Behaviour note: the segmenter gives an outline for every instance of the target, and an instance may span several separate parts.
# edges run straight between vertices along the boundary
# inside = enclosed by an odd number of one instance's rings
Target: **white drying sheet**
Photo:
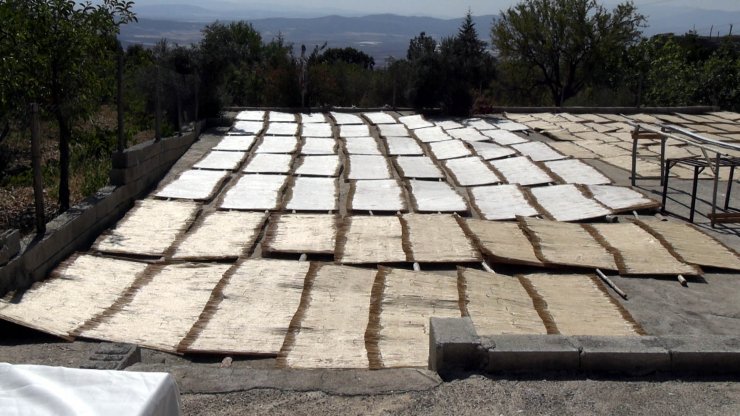
[[[388,211],[393,212],[406,210],[406,205],[401,188],[395,180],[392,179],[388,180],[361,180],[352,183],[352,192],[351,209],[363,211]]]
[[[362,119],[357,115],[348,113],[332,112],[331,111],[331,115],[334,119],[338,125],[357,124],[363,124]]]
[[[282,173],[286,174],[290,172],[293,156],[288,154],[256,153],[248,162],[246,166],[242,171],[246,173]]]
[[[378,142],[372,137],[358,137],[356,138],[351,138],[345,141],[345,147],[348,154],[355,155],[380,155],[382,154],[379,148]]]
[[[329,138],[333,136],[332,128],[331,124],[327,123],[313,123],[309,124],[303,124],[301,134],[304,137],[324,137]]]
[[[234,119],[241,121],[264,121],[265,112],[260,110],[255,110],[253,111],[247,110],[239,112]]]
[[[595,199],[604,205],[616,211],[631,210],[647,208],[657,208],[661,205],[658,202],[644,196],[642,193],[627,187],[608,185],[594,185],[586,187],[593,195]]]
[[[551,176],[526,157],[515,157],[495,160],[489,162],[498,172],[502,174],[505,179],[509,184],[534,185],[549,183],[555,181]]]
[[[104,370],[91,370],[32,365],[13,365],[0,362],[0,408],[4,416],[27,415],[43,416],[88,415],[126,415],[175,416],[180,415],[179,398],[180,394],[174,377],[167,373],[139,372]]]
[[[478,157],[468,157],[456,159],[447,160],[443,163],[451,174],[456,183],[460,186],[469,186],[493,184],[502,182],[499,176],[490,169],[486,162]]]
[[[575,221],[595,218],[604,216],[612,213],[611,210],[601,205],[594,200],[586,197],[581,192],[575,185],[569,184],[567,185],[560,185],[531,188],[531,192],[536,199],[538,204],[556,221]]]
[[[337,209],[338,201],[338,191],[336,178],[306,177],[297,177],[292,187],[287,193],[288,194],[286,208],[287,210],[308,211],[332,211]]]
[[[451,130],[448,135],[458,139],[469,142],[482,141],[486,141],[490,139],[479,132],[479,131],[471,127],[466,127],[459,129]]]
[[[313,176],[325,176],[332,177],[337,176],[340,166],[339,157],[336,155],[315,155],[311,156],[305,156],[300,159],[297,164],[296,175]]]
[[[407,137],[387,137],[385,139],[389,155],[423,155],[424,153],[420,146],[414,139]]]
[[[292,136],[264,136],[262,142],[257,148],[256,153],[291,153],[296,150],[298,143],[297,138]]]
[[[390,179],[391,177],[387,161],[384,156],[361,155],[353,155],[355,154],[349,156],[349,166],[348,179],[354,180],[365,179]]]
[[[411,195],[414,202],[416,211],[421,212],[466,212],[468,208],[467,204],[463,198],[446,182],[411,180],[409,183],[411,187]]]
[[[516,150],[523,155],[529,156],[533,161],[547,161],[563,159],[566,157],[553,149],[545,143],[532,141],[532,142],[518,144],[511,146]]]
[[[308,155],[327,155],[336,154],[337,142],[332,138],[307,137],[303,139],[303,145],[301,149],[301,154]]]
[[[298,123],[277,123],[271,122],[268,127],[265,134],[271,135],[284,136],[295,136],[298,132]]]
[[[610,184],[611,180],[593,167],[577,159],[566,159],[560,160],[545,162],[546,167],[565,182],[567,183],[591,185]]]
[[[399,121],[402,123],[408,128],[412,130],[427,127],[432,127],[433,124],[426,120],[420,115],[412,115],[410,116],[399,117]]]
[[[453,138],[440,127],[436,126],[434,127],[429,127],[415,130],[414,133],[417,138],[424,143],[428,143],[442,141],[450,140]]]
[[[228,136],[225,136],[212,150],[227,151],[239,151],[246,152],[251,148],[255,141],[256,137],[253,135],[232,135]]]
[[[305,124],[310,123],[324,123],[326,122],[326,118],[323,113],[311,113],[309,114],[304,113],[300,114],[301,118],[301,122]]]
[[[269,121],[272,122],[295,122],[296,119],[294,114],[290,113],[282,112],[271,111],[269,114]]]
[[[423,156],[398,156],[395,160],[402,178],[429,179],[443,179],[444,175],[431,158]]]
[[[526,125],[518,123],[505,120],[501,120],[496,123],[496,124],[499,129],[510,131],[524,131],[529,129]]]
[[[514,144],[525,143],[529,141],[511,132],[504,130],[490,130],[482,133],[491,139],[498,144],[506,146]]]
[[[364,124],[359,125],[341,125],[339,131],[339,136],[343,138],[356,137],[365,137],[370,136],[370,132],[368,126]]]
[[[471,188],[471,193],[474,205],[484,219],[491,220],[509,220],[514,219],[518,216],[534,216],[539,214],[537,210],[528,202],[521,189],[516,185],[499,185],[495,186],[484,186]]]
[[[228,190],[222,203],[220,208],[227,209],[258,210],[277,209],[279,200],[279,193],[287,178],[285,175],[245,175],[239,180],[235,186]]]
[[[443,128],[445,130],[450,130],[462,128],[464,127],[462,124],[456,121],[452,120],[436,120],[438,121],[434,121],[434,124],[439,127]]]
[[[232,128],[231,131],[232,134],[251,134],[255,135],[260,133],[264,127],[264,122],[260,121],[237,121]]]
[[[245,152],[219,151],[213,151],[208,154],[200,161],[194,165],[194,168],[202,169],[223,170],[233,170],[237,169],[239,165],[244,158],[246,154]]]
[[[429,143],[430,150],[437,159],[443,160],[472,155],[472,153],[464,144],[461,140],[449,140],[447,141]]]
[[[382,112],[369,112],[362,115],[367,119],[373,124],[391,124],[396,123],[396,120],[390,115],[386,113]]]
[[[469,127],[472,127],[480,131],[491,130],[498,129],[494,120],[483,119],[477,118],[472,119],[464,120],[464,124]]]
[[[155,195],[158,197],[163,198],[202,200],[210,199],[219,183],[228,175],[228,171],[194,170],[184,171],[176,180],[171,182]]]
[[[501,146],[497,144],[488,142],[471,142],[470,144],[478,155],[485,160],[489,160],[498,159],[515,155],[518,153],[509,147],[505,146]]]
[[[396,137],[410,137],[408,128],[402,124],[384,124],[377,126],[380,132],[380,136],[387,137],[395,136]]]

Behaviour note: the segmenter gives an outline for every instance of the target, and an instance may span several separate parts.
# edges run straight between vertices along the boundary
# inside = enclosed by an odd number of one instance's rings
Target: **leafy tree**
[[[510,68],[529,66],[535,69],[528,84],[533,88],[541,86],[547,89],[554,104],[560,105],[577,94],[587,85],[601,82],[613,70],[628,48],[639,40],[645,17],[639,14],[633,3],[629,1],[618,5],[612,11],[608,11],[595,0],[526,0],[503,12],[500,19],[494,23],[491,33],[493,45],[504,63],[515,63]]]
[[[435,39],[429,36],[427,36],[425,32],[421,32],[419,36],[412,38],[409,43],[409,47],[407,51],[407,59],[410,61],[433,55],[435,52],[437,47],[437,43]]]
[[[317,57],[317,61],[321,63],[327,63],[344,62],[344,63],[357,65],[365,69],[373,69],[375,63],[374,58],[361,51],[351,47],[346,47],[344,48],[329,48],[323,51],[324,52]]]
[[[76,122],[87,117],[97,109],[103,95],[111,90],[110,75],[114,73],[114,55],[118,49],[116,37],[120,26],[136,19],[132,11],[133,2],[122,0],[105,0],[96,5],[68,0],[6,0],[0,3],[1,30],[0,43],[0,102],[0,114],[13,117],[26,110],[31,102],[38,102],[44,111],[52,115],[58,125],[59,133],[60,170],[59,199],[60,211],[68,210],[70,201],[69,186],[70,143]]]

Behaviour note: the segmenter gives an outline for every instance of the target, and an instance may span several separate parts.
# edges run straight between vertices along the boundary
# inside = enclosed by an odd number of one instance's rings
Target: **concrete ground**
[[[235,414],[500,414],[740,414],[740,379],[664,379],[659,376],[645,379],[587,379],[580,376],[559,375],[530,379],[516,377],[496,378],[463,374],[456,379],[443,382],[433,373],[415,369],[371,371],[310,371],[276,370],[273,359],[235,359],[230,365],[222,364],[222,356],[184,357],[142,349],[142,362],[129,369],[143,371],[171,371],[176,375],[182,392],[184,414],[230,415]],[[710,272],[702,279],[691,280],[686,288],[673,279],[646,279],[613,277],[614,282],[630,296],[627,302],[610,293],[625,306],[650,334],[740,335],[740,275]],[[99,343],[83,341],[67,342],[0,320],[0,361],[6,362],[81,367],[94,352]],[[739,226],[709,227],[705,214],[711,197],[711,180],[701,180],[696,221],[698,225],[735,249],[740,249]],[[670,183],[668,211],[687,217],[691,182],[673,179]],[[218,140],[218,134],[205,134],[167,175],[174,176],[202,157]],[[628,173],[597,161],[592,163],[620,184],[628,184]],[[658,200],[662,190],[657,180],[638,180],[638,187]],[[740,197],[736,191],[730,206],[740,207]],[[719,200],[723,201],[726,184],[721,184]],[[517,271],[501,268],[502,272]]]

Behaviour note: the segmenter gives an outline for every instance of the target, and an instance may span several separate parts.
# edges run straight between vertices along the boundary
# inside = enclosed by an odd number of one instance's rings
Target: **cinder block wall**
[[[157,142],[152,140],[113,154],[110,186],[105,187],[48,223],[46,233],[42,236],[31,236],[24,239],[20,252],[0,268],[0,297],[11,291],[28,288],[35,282],[42,280],[62,261],[76,251],[88,246],[96,236],[119,220],[132,205],[134,201],[144,195],[164,177],[171,167],[189,148],[198,137],[205,123],[199,122],[192,131],[179,136],[164,138]]]

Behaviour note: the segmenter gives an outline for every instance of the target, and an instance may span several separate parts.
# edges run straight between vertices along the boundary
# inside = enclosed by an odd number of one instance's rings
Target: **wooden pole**
[[[124,119],[123,76],[124,66],[123,51],[119,44],[117,68],[117,107],[118,125],[117,129],[118,143],[118,151],[123,152],[127,146],[124,131]]]
[[[41,152],[40,133],[38,108],[38,104],[32,102],[31,107],[31,131],[33,182],[35,202],[36,229],[38,235],[42,235],[46,232],[45,219],[45,213],[41,164]]]
[[[624,292],[611,281],[600,269],[596,269],[596,272],[599,277],[608,285],[618,294],[624,299],[627,300],[628,298],[627,294]]]

